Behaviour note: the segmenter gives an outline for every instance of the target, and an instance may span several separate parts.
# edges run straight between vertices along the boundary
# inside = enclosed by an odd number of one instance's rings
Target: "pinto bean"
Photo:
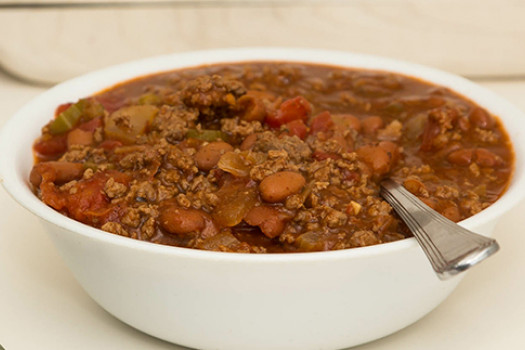
[[[276,209],[272,207],[266,206],[258,206],[252,208],[248,213],[244,219],[244,221],[250,225],[254,226],[258,226],[261,230],[267,237],[272,238],[279,236],[283,232],[285,224],[285,216]]]
[[[483,129],[490,129],[494,126],[495,122],[493,117],[486,111],[480,107],[476,107],[470,112],[469,117],[470,122],[475,126],[480,128]]]
[[[39,163],[33,166],[30,175],[30,183],[36,187],[39,187],[44,177],[48,181],[53,182],[56,184],[62,184],[76,179],[81,177],[84,171],[84,167],[83,164],[77,163],[57,161],[51,161],[47,162]]]
[[[200,232],[205,226],[205,213],[199,210],[193,209],[187,209],[174,206],[167,206],[165,207],[161,207],[160,212],[159,220],[161,227],[170,233],[181,235],[193,232]]]
[[[474,150],[472,149],[460,149],[450,153],[447,157],[448,161],[453,164],[462,166],[466,166],[470,165],[473,159],[474,155]]]
[[[31,170],[29,180],[30,178],[30,183],[35,187],[39,187],[42,181],[42,176],[39,169],[38,169],[35,164]]]
[[[475,156],[476,160],[475,160],[477,164],[483,167],[493,167],[501,164],[502,162],[501,158],[494,153],[486,149],[482,148],[477,148],[475,151]]]
[[[195,161],[197,166],[200,170],[207,171],[211,170],[218,162],[221,156],[225,153],[234,150],[233,146],[225,142],[221,141],[217,141],[209,143],[201,148],[195,155]]]
[[[272,174],[263,179],[259,185],[259,190],[262,198],[268,202],[280,202],[287,198],[288,196],[299,192],[305,184],[306,180],[300,173],[289,171],[283,171]]]
[[[384,124],[383,120],[378,116],[372,116],[370,117],[364,118],[361,122],[362,129],[364,133],[370,135],[374,134],[385,125]]]
[[[409,178],[405,180],[403,184],[406,189],[413,194],[417,196],[427,196],[428,192],[426,186],[422,182],[415,178]]]
[[[501,165],[502,161],[500,157],[494,153],[486,149],[482,148],[477,148],[475,149],[461,149],[453,152],[449,154],[447,158],[450,163],[462,166],[467,166],[474,162],[480,166],[485,167],[492,167],[496,166]]]
[[[77,145],[90,145],[93,141],[93,132],[89,131],[85,131],[81,129],[75,129],[68,133],[67,138],[67,143],[68,149],[72,147],[70,146]]]
[[[379,146],[371,146],[367,145],[360,148],[357,151],[358,156],[370,167],[375,174],[381,175],[387,173],[390,169],[392,162],[392,160],[387,151],[383,148]]]

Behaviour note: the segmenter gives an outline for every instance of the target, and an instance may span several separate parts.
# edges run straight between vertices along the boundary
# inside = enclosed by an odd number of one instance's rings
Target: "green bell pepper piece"
[[[49,125],[49,132],[54,135],[65,133],[75,127],[83,117],[87,121],[104,114],[104,107],[98,102],[92,99],[80,99],[77,103],[73,104],[55,118]]]

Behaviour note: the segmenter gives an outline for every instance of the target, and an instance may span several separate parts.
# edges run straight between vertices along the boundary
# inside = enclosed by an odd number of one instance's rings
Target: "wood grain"
[[[417,62],[472,77],[502,77],[525,76],[525,2],[517,0],[418,0],[372,0],[280,2],[240,1],[223,6],[224,1],[209,1],[212,6],[189,6],[93,9],[5,10],[0,12],[0,61],[6,69],[30,79],[45,81],[57,81],[103,66],[153,55],[199,49],[250,46],[286,46],[323,48],[376,54]]]

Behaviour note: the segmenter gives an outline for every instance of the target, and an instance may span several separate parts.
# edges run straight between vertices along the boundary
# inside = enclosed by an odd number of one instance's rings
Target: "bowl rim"
[[[70,98],[81,98],[138,77],[178,69],[220,63],[237,63],[255,61],[310,63],[397,73],[446,87],[486,108],[501,119],[511,139],[515,160],[511,182],[504,194],[493,204],[479,213],[460,222],[463,227],[469,227],[486,223],[496,218],[520,202],[525,195],[525,179],[524,166],[525,146],[525,137],[512,136],[507,124],[509,118],[518,123],[520,118],[525,122],[525,114],[510,103],[492,92],[462,77],[443,71],[414,63],[373,55],[331,50],[295,48],[267,47],[246,47],[195,51],[157,56],[116,65],[82,75],[59,84],[37,96],[9,118],[0,132],[0,180],[8,193],[20,204],[41,219],[65,229],[96,240],[133,249],[152,252],[156,254],[173,254],[185,257],[226,261],[241,261],[245,263],[253,263],[261,261],[272,263],[309,261],[313,262],[375,256],[394,253],[419,247],[414,237],[392,242],[370,246],[331,251],[294,253],[251,254],[218,252],[171,246],[133,239],[109,233],[79,222],[61,214],[43,203],[29,189],[27,180],[17,174],[16,143],[16,136],[22,132],[25,116],[33,114],[40,106],[47,106],[54,103],[53,108]],[[16,152],[5,152],[12,149],[14,143]],[[495,109],[505,113],[495,113]]]

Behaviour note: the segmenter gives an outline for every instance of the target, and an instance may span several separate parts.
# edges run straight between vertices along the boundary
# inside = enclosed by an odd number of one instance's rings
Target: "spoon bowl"
[[[390,179],[382,180],[380,193],[407,225],[422,248],[439,278],[443,280],[450,278],[481,262],[499,250],[499,246],[496,240],[477,234],[458,225],[429,207],[398,183]]]

